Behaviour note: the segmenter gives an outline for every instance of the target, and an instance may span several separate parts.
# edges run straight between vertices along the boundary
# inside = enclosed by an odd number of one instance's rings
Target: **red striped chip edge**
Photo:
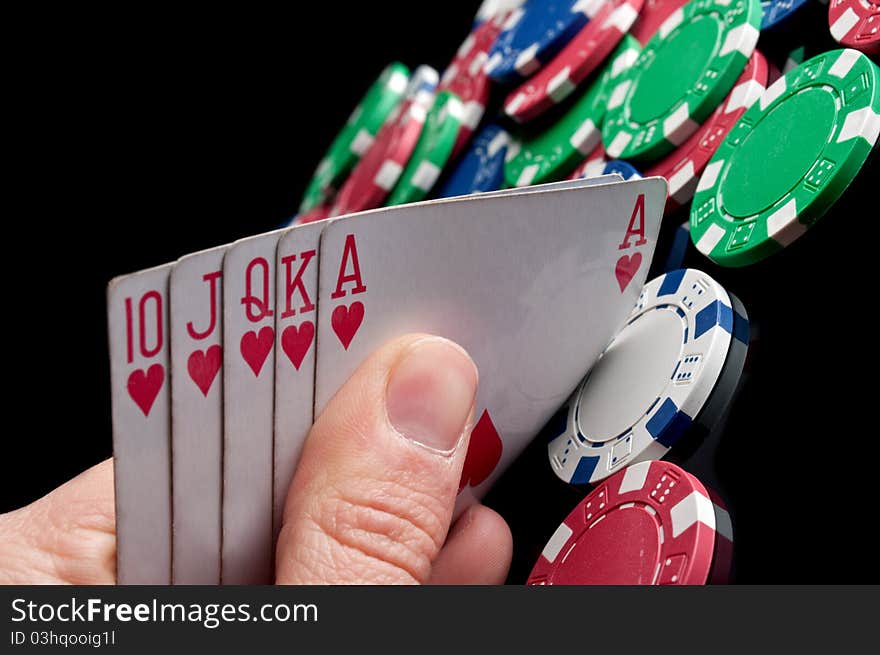
[[[704,585],[709,578],[716,538],[715,512],[707,491],[699,480],[673,464],[662,461],[647,461],[630,466],[604,480],[571,512],[547,543],[527,581],[529,585],[567,584],[646,585]]]
[[[636,20],[645,0],[603,0],[593,14],[590,20],[559,53],[529,80],[510,93],[505,101],[504,108],[506,114],[519,122],[525,122],[533,119],[568,97],[604,62]]]

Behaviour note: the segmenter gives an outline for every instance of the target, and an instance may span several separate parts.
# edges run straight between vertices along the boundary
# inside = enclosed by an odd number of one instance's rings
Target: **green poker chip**
[[[433,105],[428,113],[416,146],[386,203],[389,206],[419,201],[427,196],[433,187],[450,157],[462,126],[464,117],[464,105],[457,95],[449,91],[441,91],[436,94]]]
[[[594,82],[573,102],[563,115],[551,125],[539,133],[529,134],[528,128],[518,135],[517,144],[510,146],[504,169],[505,184],[511,188],[562,180],[601,142],[601,125],[610,101],[610,95],[618,78],[622,77],[637,58],[641,47],[634,37],[626,35]]]
[[[623,96],[622,104],[609,110],[603,129],[603,142],[609,157],[643,162],[658,159],[672,151],[694,133],[724,99],[742,72],[757,43],[762,16],[760,0],[694,0],[669,16],[645,46],[635,64],[621,80],[615,92]]]
[[[694,197],[690,215],[690,235],[697,249],[721,266],[738,267],[753,264],[788,246],[821,218],[856,177],[877,142],[880,129],[880,69],[866,55],[852,49],[831,51],[811,58],[776,81],[740,118],[703,172]]]
[[[371,144],[378,131],[386,119],[397,106],[404,94],[409,79],[409,69],[401,63],[395,62],[386,67],[376,81],[372,84],[339,133],[333,141],[324,157],[318,165],[307,187],[300,205],[299,213],[308,212],[324,202],[331,188],[338,185],[351,170]]]

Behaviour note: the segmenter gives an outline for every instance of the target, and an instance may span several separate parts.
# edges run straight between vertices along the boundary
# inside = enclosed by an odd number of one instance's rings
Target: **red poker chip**
[[[600,142],[590,153],[582,163],[578,165],[576,169],[571,174],[567,179],[572,180],[588,177],[595,177],[593,173],[597,170],[602,170],[607,162],[607,157],[602,143]]]
[[[829,14],[828,18],[831,33],[835,40],[845,46],[857,49],[868,54],[880,54],[880,2],[876,0],[831,0],[829,4]]]
[[[731,519],[726,505],[718,494],[712,488],[706,487],[712,502],[715,515],[715,539],[712,564],[707,584],[714,585],[725,585],[731,583],[733,559],[733,532]]]
[[[403,102],[397,112],[391,116],[382,127],[370,147],[355,167],[338,193],[329,216],[337,216],[380,207],[396,184],[418,142],[427,113],[426,101],[417,97]]]
[[[772,84],[781,77],[785,74],[776,64],[772,62],[768,62],[768,75],[767,86]]]
[[[644,47],[666,19],[673,13],[685,5],[690,0],[645,0],[643,7],[637,20],[630,30],[630,34],[636,38]]]
[[[768,81],[769,68],[765,57],[756,50],[749,59],[743,72],[723,102],[692,136],[674,151],[644,172],[644,177],[657,176],[665,177],[669,185],[666,214],[684,205],[692,199],[703,171],[724,139],[739,119],[764,91]]]
[[[647,461],[629,466],[603,481],[572,511],[545,546],[527,581],[531,585],[703,585],[709,579],[715,546],[716,532],[715,510],[707,491],[698,479],[671,463],[662,461]]]
[[[306,212],[298,214],[292,224],[295,225],[300,225],[314,222],[328,218],[331,215],[332,207],[329,203],[325,204],[321,204],[313,208]]]
[[[505,113],[519,122],[525,122],[533,119],[570,96],[589,75],[599,67],[633,25],[645,0],[602,0],[588,22],[562,50],[535,75],[509,94],[504,104]]]
[[[445,70],[436,91],[447,90],[457,95],[464,105],[464,116],[460,130],[450,158],[455,157],[469,141],[482,119],[490,94],[490,80],[484,69],[488,56],[488,52],[500,32],[507,15],[503,14],[481,24],[462,43],[452,61]]]

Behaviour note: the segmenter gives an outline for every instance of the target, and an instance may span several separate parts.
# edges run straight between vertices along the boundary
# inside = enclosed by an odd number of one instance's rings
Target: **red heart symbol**
[[[333,311],[331,317],[331,324],[334,331],[346,351],[364,319],[364,305],[359,301],[355,301],[349,306],[341,305],[336,307]]]
[[[259,376],[261,369],[272,347],[274,339],[274,331],[272,327],[267,326],[260,329],[258,334],[253,331],[248,331],[241,337],[240,344],[240,350],[243,357],[253,371],[255,376]]]
[[[635,275],[641,265],[642,259],[642,254],[637,252],[631,256],[623,255],[617,262],[615,269],[615,274],[622,293]]]
[[[187,367],[189,374],[191,378],[206,397],[221,366],[222,362],[222,349],[220,345],[212,345],[206,351],[198,350],[193,351],[188,358]]]
[[[469,484],[473,487],[477,486],[487,479],[499,462],[503,451],[503,444],[487,410],[485,410],[476,424],[473,428],[459,486],[459,493]]]
[[[313,340],[315,330],[314,325],[311,321],[305,321],[298,327],[294,325],[290,325],[283,330],[281,339],[281,343],[283,350],[297,371],[298,370]]]
[[[160,364],[152,364],[145,373],[141,368],[134,371],[128,376],[127,387],[129,394],[145,415],[148,416],[151,408],[164,382],[164,367]]]

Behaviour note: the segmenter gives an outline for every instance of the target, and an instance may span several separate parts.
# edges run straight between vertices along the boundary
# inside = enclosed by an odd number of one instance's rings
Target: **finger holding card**
[[[315,383],[316,414],[363,360],[386,340],[407,332],[427,332],[450,338],[466,348],[481,372],[474,426],[461,483],[459,510],[482,495],[561,404],[601,352],[634,305],[652,257],[666,195],[665,181],[654,178],[623,183],[536,190],[530,193],[492,195],[413,205],[348,218],[328,225],[321,238],[319,288],[318,360]]]
[[[170,402],[168,316],[168,279],[173,265],[169,264],[112,280],[108,287],[107,296],[112,395],[112,409],[117,539],[117,579],[120,584],[169,584],[171,577],[171,505]]]
[[[222,271],[225,246],[189,255],[179,260],[171,274],[170,302],[172,406],[173,584],[220,584],[220,561],[223,419]]]

